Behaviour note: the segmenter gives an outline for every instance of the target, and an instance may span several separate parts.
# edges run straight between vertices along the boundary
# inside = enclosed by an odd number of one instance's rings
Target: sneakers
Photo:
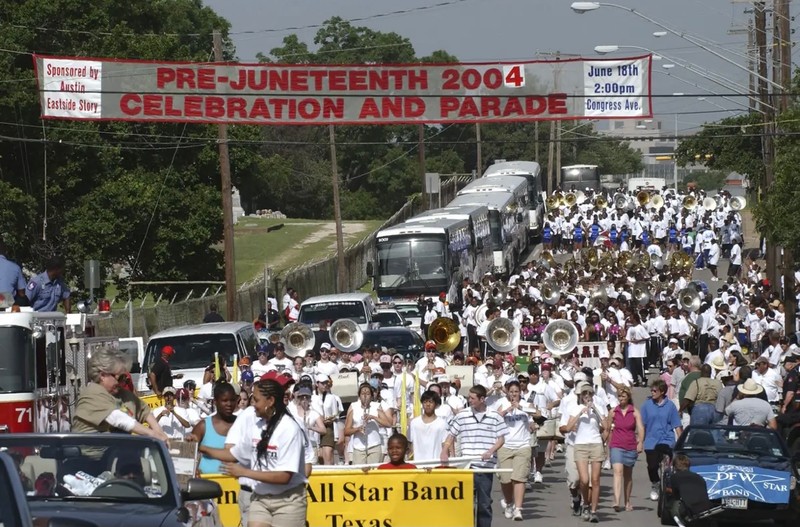
[[[573,499],[572,504],[572,512],[573,516],[580,516],[581,514],[581,502],[580,498],[576,499]]]
[[[504,514],[505,518],[510,519],[514,516],[515,510],[515,509],[514,505],[507,505],[504,509]]]
[[[508,504],[506,503],[505,499],[501,498],[500,503],[502,509],[504,509],[506,508]]]
[[[558,443],[556,447],[556,452],[561,453],[563,453],[564,452],[562,444]]]
[[[534,483],[538,483],[539,484],[543,483],[543,477],[541,473],[542,472],[537,471],[534,476]]]
[[[657,484],[653,484],[651,489],[650,496],[651,501],[658,501],[659,497],[659,489]]]
[[[523,519],[520,509],[515,508],[514,511],[513,516],[513,520],[516,521],[522,521]]]
[[[590,515],[589,522],[592,523],[598,523],[599,521],[599,519],[596,513],[592,512]]]
[[[583,521],[589,521],[591,514],[588,507],[583,507],[582,514],[581,514]]]
[[[611,469],[610,459],[606,459],[603,463],[602,465],[602,469],[608,470]]]

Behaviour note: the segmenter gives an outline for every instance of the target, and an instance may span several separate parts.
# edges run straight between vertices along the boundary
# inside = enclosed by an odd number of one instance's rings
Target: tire
[[[662,492],[662,496],[660,496],[658,504],[658,511],[661,525],[675,526],[676,524],[674,521],[670,512],[670,501],[664,498]]]

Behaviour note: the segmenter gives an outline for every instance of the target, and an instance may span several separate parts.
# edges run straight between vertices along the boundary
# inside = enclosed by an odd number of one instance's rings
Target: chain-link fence
[[[217,305],[220,312],[227,320],[225,294],[221,293],[172,303],[166,302],[150,307],[133,307],[132,335],[142,337],[146,340],[156,332],[173,327],[200,323],[209,311],[212,304]],[[270,277],[269,291],[271,296],[281,297],[286,287],[290,286],[299,291],[303,298],[336,292],[336,272],[337,258],[334,254],[319,260],[307,262],[300,266],[281,271]],[[366,263],[375,259],[375,236],[371,234],[361,241],[345,249],[345,264],[347,271],[347,291],[353,291],[362,287],[368,280],[366,273]],[[240,285],[237,296],[238,320],[254,320],[265,306],[265,293],[264,276]],[[98,322],[96,332],[97,336],[127,336],[129,332],[129,309],[114,311],[112,318]],[[410,200],[396,213],[379,227],[380,230],[402,222],[425,209],[429,199],[416,196]],[[447,197],[446,203],[465,182],[454,178],[442,185],[442,195]]]

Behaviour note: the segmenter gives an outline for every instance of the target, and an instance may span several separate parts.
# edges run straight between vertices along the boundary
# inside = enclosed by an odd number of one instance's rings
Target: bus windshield
[[[406,285],[429,285],[440,284],[446,280],[445,265],[445,245],[442,240],[426,239],[399,239],[379,243],[377,248],[378,252],[378,275],[377,286],[383,288],[394,288]]]
[[[0,327],[0,370],[0,393],[33,392],[35,388],[35,361],[31,331],[25,328],[17,326]]]

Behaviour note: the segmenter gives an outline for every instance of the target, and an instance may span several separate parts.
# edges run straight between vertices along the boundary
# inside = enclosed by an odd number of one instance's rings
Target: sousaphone
[[[636,302],[640,305],[645,305],[650,301],[651,295],[649,286],[646,282],[638,281],[633,285],[633,297]]]
[[[333,346],[343,352],[350,353],[354,352],[360,349],[363,343],[364,336],[362,331],[356,322],[350,319],[339,319],[332,324],[328,331],[330,340]]]
[[[691,312],[697,311],[700,307],[702,299],[700,293],[693,287],[687,287],[678,291],[678,303],[681,309]]]
[[[545,303],[549,305],[555,305],[559,300],[561,295],[560,288],[555,280],[547,279],[540,284],[540,292]]]
[[[511,319],[498,317],[493,320],[487,325],[486,332],[486,337],[487,343],[491,349],[504,353],[511,352],[516,352],[520,339],[520,332]]]
[[[478,327],[480,327],[486,320],[487,313],[488,309],[488,305],[482,304],[476,309],[475,316],[475,320]]]
[[[315,334],[308,325],[297,322],[293,322],[288,324],[281,330],[280,335],[281,341],[285,342],[285,351],[286,355],[292,358],[299,357],[305,357],[306,353],[314,348],[315,344]]]
[[[656,194],[651,197],[649,205],[653,208],[655,209],[659,209],[663,207],[665,202],[663,197],[659,195]]]
[[[542,339],[546,349],[553,355],[564,356],[570,353],[576,348],[578,341],[578,333],[577,329],[573,323],[563,319],[558,319],[550,322],[545,328],[542,334]]]
[[[730,199],[730,208],[734,211],[738,211],[743,210],[746,206],[746,199],[743,197],[739,197],[737,196]]]
[[[427,333],[427,339],[436,342],[437,352],[445,354],[449,353],[455,349],[460,342],[461,337],[459,325],[451,318],[447,317],[438,317],[429,325]]]

